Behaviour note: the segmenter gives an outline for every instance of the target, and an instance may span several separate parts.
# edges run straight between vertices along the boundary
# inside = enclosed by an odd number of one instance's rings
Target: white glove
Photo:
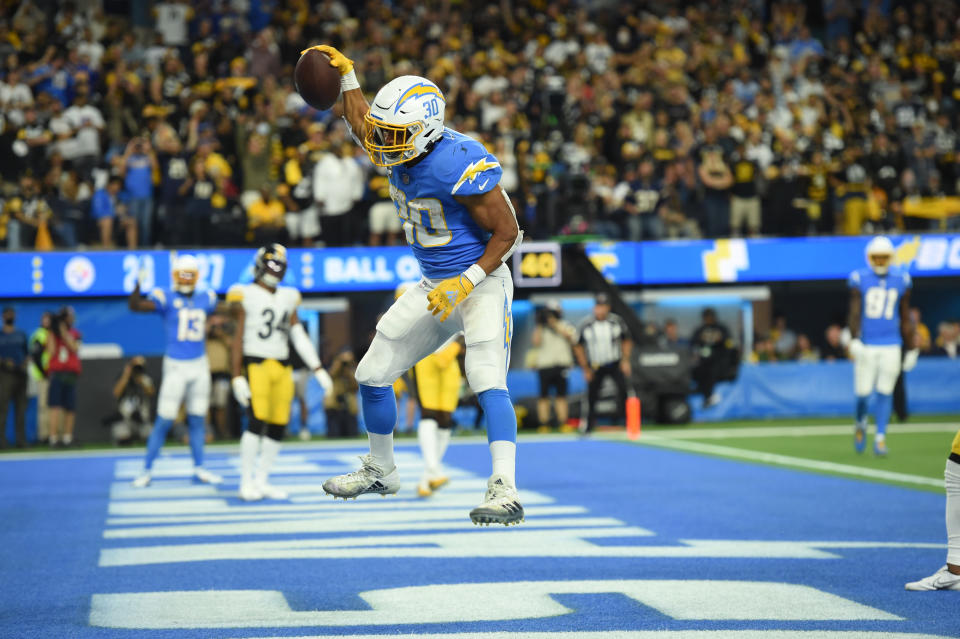
[[[863,352],[864,345],[859,338],[855,338],[850,341],[848,348],[848,350],[851,358],[855,360],[861,356]]]
[[[915,368],[917,364],[919,355],[919,349],[914,348],[914,349],[909,350],[904,354],[902,366],[902,372],[908,372]]]
[[[231,379],[231,384],[234,396],[239,404],[244,407],[249,407],[252,394],[247,379],[242,376],[238,376]]]
[[[333,391],[333,380],[325,369],[321,367],[314,371],[314,376],[316,380],[322,388],[325,396],[329,396]]]

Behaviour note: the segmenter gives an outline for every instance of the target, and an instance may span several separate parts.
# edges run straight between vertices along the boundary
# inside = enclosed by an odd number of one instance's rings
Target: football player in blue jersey
[[[194,478],[202,483],[220,484],[223,478],[203,468],[206,418],[210,396],[211,376],[205,350],[206,320],[217,306],[217,296],[214,290],[198,287],[199,267],[196,258],[190,255],[180,255],[175,259],[172,271],[172,285],[170,289],[154,288],[145,299],[141,294],[139,280],[128,300],[128,307],[135,312],[158,313],[163,316],[166,339],[166,346],[156,419],[153,430],[148,438],[144,472],[133,481],[135,487],[147,487],[151,481],[153,464],[179,411],[181,404],[186,403],[189,440],[194,463]]]
[[[502,166],[479,142],[444,126],[445,99],[437,85],[419,76],[401,76],[384,85],[369,106],[360,88],[350,59],[330,46],[317,46],[341,73],[344,119],[375,165],[388,168],[389,189],[408,240],[424,278],[398,298],[377,324],[376,337],[356,370],[371,449],[358,471],[329,479],[323,485],[325,492],[344,499],[366,493],[395,494],[400,486],[393,454],[393,433],[398,414],[392,384],[397,378],[460,331],[464,333],[466,377],[486,415],[492,472],[483,502],[469,513],[474,524],[517,524],[524,518],[515,482],[516,416],[506,386],[512,330],[512,278],[504,263],[523,239],[513,208],[500,183]]]
[[[908,313],[912,282],[906,268],[893,266],[894,249],[890,239],[878,235],[869,242],[866,251],[868,267],[853,271],[849,277],[850,297],[848,324],[851,336],[849,352],[854,364],[854,383],[856,399],[855,450],[862,453],[866,446],[868,400],[875,388],[877,395],[875,411],[876,427],[873,452],[880,457],[887,454],[885,436],[892,409],[892,393],[901,370],[908,372],[916,365],[919,352],[914,348],[903,353],[904,347],[913,343],[913,330]]]

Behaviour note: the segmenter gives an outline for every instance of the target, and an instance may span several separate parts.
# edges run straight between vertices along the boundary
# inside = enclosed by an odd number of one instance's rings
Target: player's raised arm
[[[150,299],[143,297],[140,290],[140,283],[137,281],[132,292],[128,298],[128,307],[131,311],[138,312],[151,312],[156,311],[157,307],[156,302]]]
[[[334,47],[327,45],[318,45],[301,52],[313,49],[325,53],[330,59],[330,65],[338,69],[341,75],[341,94],[343,98],[343,115],[357,138],[362,141],[364,137],[364,117],[369,110],[369,105],[361,89],[355,73],[353,61]]]

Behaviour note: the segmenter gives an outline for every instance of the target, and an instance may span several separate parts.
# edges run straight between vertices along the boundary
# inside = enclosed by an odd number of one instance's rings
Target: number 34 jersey
[[[163,316],[166,338],[166,356],[177,360],[187,360],[199,358],[205,355],[206,317],[216,308],[217,296],[214,290],[202,288],[196,289],[192,295],[187,295],[168,289],[154,288],[147,297],[154,302],[157,312]]]
[[[858,289],[861,294],[861,339],[864,344],[875,345],[900,345],[902,341],[900,326],[900,302],[903,295],[912,285],[909,273],[901,267],[891,266],[886,276],[879,276],[869,268],[859,269],[851,273],[848,281],[850,288]]]
[[[285,361],[289,358],[289,339],[290,321],[301,301],[301,294],[297,289],[281,285],[273,292],[256,283],[235,284],[228,290],[226,298],[228,302],[241,304],[245,312],[243,342],[243,352],[244,356]]]

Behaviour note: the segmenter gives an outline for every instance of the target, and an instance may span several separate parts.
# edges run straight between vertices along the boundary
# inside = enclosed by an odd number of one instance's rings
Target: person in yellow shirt
[[[285,216],[287,207],[278,195],[289,197],[288,189],[278,194],[279,189],[267,184],[260,187],[260,196],[252,201],[247,209],[247,239],[257,244],[268,244],[274,242],[282,242],[286,231]]]

